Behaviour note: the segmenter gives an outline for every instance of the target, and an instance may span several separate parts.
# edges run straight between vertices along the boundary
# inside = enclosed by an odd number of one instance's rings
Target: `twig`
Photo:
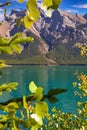
[[[5,4],[0,4],[0,7],[11,5],[10,4],[9,0],[8,2],[4,3]]]

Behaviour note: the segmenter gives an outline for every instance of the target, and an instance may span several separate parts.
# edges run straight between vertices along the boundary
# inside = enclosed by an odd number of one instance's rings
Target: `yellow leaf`
[[[29,21],[29,17],[27,16],[25,16],[24,19],[24,24],[25,28],[29,28],[33,25],[33,21]]]
[[[23,0],[18,0],[18,2],[22,3],[23,2],[25,1]]]
[[[26,96],[23,96],[23,107],[26,109],[28,105],[27,104],[26,100]]]
[[[31,83],[29,85],[29,90],[33,93],[35,93],[37,89],[37,87],[35,83],[33,82],[35,81],[31,81]]]
[[[36,109],[36,114],[39,116],[43,117],[47,115],[48,113],[48,106],[46,102],[39,102],[41,103],[37,103],[36,106],[35,111]]]

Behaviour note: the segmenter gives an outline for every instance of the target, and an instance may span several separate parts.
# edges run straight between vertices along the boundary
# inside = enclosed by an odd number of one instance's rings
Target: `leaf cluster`
[[[12,90],[16,90],[16,89],[18,85],[18,83],[16,82],[11,82],[13,83],[5,84],[0,85],[0,97],[3,93],[4,92],[11,92]]]
[[[0,60],[0,68],[2,68],[6,67],[6,62],[4,60]]]
[[[29,28],[37,21],[40,16],[40,13],[38,8],[38,4],[37,0],[28,0],[26,4],[27,9],[26,10],[26,16],[23,17],[25,18],[18,18],[17,23],[19,27],[22,23],[26,28]],[[46,9],[57,9],[62,1],[63,0],[48,0],[50,1],[46,0],[43,0],[41,4],[46,7],[48,8]],[[23,0],[18,0],[20,3],[25,1]]]
[[[4,37],[1,37],[0,40],[0,53],[4,53],[11,54],[16,53],[20,54],[22,52],[23,48],[21,45],[27,42],[28,43],[34,42],[32,41],[35,40],[31,37],[26,37],[22,35],[24,34],[20,33],[16,33],[14,36],[9,39]]]
[[[85,42],[82,46],[79,42],[77,45],[78,48],[80,48],[80,52],[81,56],[87,56],[87,44]]]
[[[57,108],[54,107],[52,110],[52,114],[49,114],[48,118],[47,116],[46,119],[46,124],[43,124],[42,129],[43,130],[54,130],[52,129],[57,130],[67,130],[65,129],[74,130],[86,130],[87,128],[87,101],[83,101],[81,102],[77,102],[78,108],[76,111],[78,112],[76,114],[68,112],[66,112],[66,113]],[[79,96],[85,97],[83,96],[87,97],[87,75],[86,75],[82,73],[82,74],[78,76],[78,79],[79,83],[75,82],[73,83],[74,87],[78,86],[79,89],[78,92],[77,90]],[[80,90],[81,93],[79,95],[79,90]]]
[[[31,91],[31,94],[28,96],[31,97],[31,100],[29,101],[26,96],[23,96],[22,100],[20,100],[16,101],[16,100],[8,102],[9,103],[3,104],[5,103],[0,103],[0,110],[4,111],[3,112],[3,114],[0,114],[0,129],[6,130],[4,129],[7,128],[11,128],[13,130],[17,130],[21,127],[19,126],[22,125],[22,127],[27,128],[31,128],[31,130],[35,130],[36,128],[36,130],[42,126],[43,122],[43,119],[46,115],[47,117],[48,111],[48,106],[46,102],[45,101],[41,101],[41,100],[43,96],[43,92],[42,94],[43,88],[41,87],[37,87],[35,83],[32,81],[29,86],[29,90]],[[3,91],[12,90],[10,89],[15,89],[18,84],[16,83],[11,83],[9,84],[2,84],[4,85],[0,86],[0,90]],[[19,115],[21,116],[18,116]]]

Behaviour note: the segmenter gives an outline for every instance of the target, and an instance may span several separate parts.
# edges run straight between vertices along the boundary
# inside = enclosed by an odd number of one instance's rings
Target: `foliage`
[[[87,128],[87,101],[77,103],[78,105],[77,114],[68,113],[65,113],[60,110],[56,108],[53,108],[52,110],[53,114],[48,114],[48,106],[44,99],[48,99],[51,102],[57,101],[55,95],[66,91],[66,90],[57,89],[51,90],[45,95],[43,93],[43,88],[38,86],[32,81],[29,85],[29,89],[31,93],[29,96],[25,96],[25,94],[22,98],[18,99],[12,99],[4,103],[0,103],[0,108],[1,112],[0,117],[0,130],[4,130],[8,128],[13,130],[17,130],[21,128],[26,129],[24,128],[28,128],[32,130],[38,130],[38,128],[41,128],[43,130],[57,130],[55,129],[62,130],[70,129],[73,130],[86,130]],[[32,42],[33,40],[33,38],[29,37],[25,37],[20,33],[18,33],[13,36],[13,37],[9,39],[1,37],[0,40],[0,53],[4,53],[11,54],[16,53],[20,54],[22,50],[22,48],[21,43]],[[26,16],[23,17],[25,18],[19,18],[17,22],[19,26],[22,22],[26,28],[30,28],[37,20],[40,16],[40,14],[38,8],[38,4],[36,0],[28,0],[26,4],[27,8],[26,12]],[[79,91],[75,91],[75,95],[79,95],[82,98],[84,95],[86,98],[87,94],[87,77],[86,75],[82,73],[78,78],[80,83],[79,83],[74,82],[73,84],[75,88],[77,85],[80,90],[80,93]],[[18,83],[14,82],[12,83],[0,85],[0,93],[2,96],[3,92],[9,91],[8,92],[15,90],[18,85]],[[46,6],[48,10],[49,9],[57,9],[61,2],[61,0],[50,0],[48,3],[48,0],[43,0],[43,6]],[[86,47],[83,46],[81,51],[82,55],[85,54],[85,56],[87,51]],[[4,61],[1,60],[0,62],[0,66],[1,68],[6,66]],[[0,5],[3,6],[11,4],[8,1],[7,3]],[[24,2],[24,0],[17,0],[20,2]],[[6,15],[6,10],[4,10],[4,15]],[[45,125],[43,122],[44,118],[45,120]]]
[[[54,48],[51,50],[50,51],[47,55],[48,58],[53,60],[56,61],[57,64],[73,64],[71,65],[76,64],[87,64],[87,58],[84,56],[83,58],[80,54],[80,50],[81,52],[80,48],[75,48],[73,47],[72,49],[72,44],[68,43],[64,44],[58,43],[57,42],[55,46],[55,42],[54,44]]]
[[[1,110],[0,119],[0,129],[5,130],[5,128],[11,128],[13,130],[18,130],[20,127],[25,128],[31,128],[31,130],[38,130],[39,127],[40,129],[43,124],[43,121],[44,117],[48,116],[48,106],[46,102],[42,99],[48,99],[50,102],[49,98],[50,99],[49,95],[51,94],[53,95],[58,94],[64,92],[66,92],[66,90],[59,89],[49,90],[49,92],[48,93],[44,95],[43,92],[43,88],[41,87],[37,87],[35,83],[32,81],[29,85],[29,89],[31,93],[29,96],[25,96],[24,94],[23,98],[12,99],[5,102],[0,103],[0,112]],[[5,84],[1,85],[0,88],[0,93],[2,96],[3,92],[11,92],[12,90],[16,90],[16,88],[18,85],[18,83],[14,82],[13,83]]]
[[[18,130],[19,128],[23,128],[23,129],[27,128],[31,128],[31,130],[38,130],[38,128],[41,128],[41,130],[57,130],[55,129],[62,130],[70,129],[75,130],[86,130],[87,128],[86,123],[87,125],[87,101],[82,102],[78,102],[77,105],[78,105],[77,114],[74,114],[69,112],[65,113],[60,110],[59,109],[54,107],[52,110],[53,114],[48,114],[48,106],[46,102],[42,100],[45,97],[45,98],[59,93],[63,91],[59,90],[59,92],[57,89],[53,90],[49,90],[49,92],[45,95],[43,93],[43,88],[41,87],[37,87],[35,83],[32,81],[29,85],[29,89],[31,92],[31,93],[28,97],[24,96],[23,96],[22,100],[17,99],[19,100],[14,99],[9,101],[9,102],[4,103],[0,103],[0,110],[2,110],[3,114],[0,114],[0,129],[6,130],[4,129],[7,128],[11,128],[14,130]],[[73,86],[76,87],[78,87],[80,91],[75,91],[75,95],[79,95],[81,98],[85,96],[86,98],[87,94],[87,77],[85,74],[81,73],[81,75],[77,76],[77,77],[79,81],[77,82],[73,82]],[[8,84],[8,88],[12,86],[17,85],[16,83],[12,84]],[[4,90],[7,88],[2,86],[2,90]],[[45,120],[45,123],[43,123],[43,120]]]
[[[63,0],[50,0],[49,2],[46,0],[44,0],[43,3],[43,5],[47,6],[47,9],[51,8],[52,9],[57,9],[62,1]]]
[[[87,56],[87,44],[86,43],[82,45],[79,43],[78,42],[77,47],[81,49],[80,53],[81,55],[82,56]]]
[[[77,111],[77,114],[75,114],[68,112],[65,113],[59,109],[54,107],[52,110],[52,114],[49,114],[49,116],[47,116],[45,122],[47,123],[42,126],[42,130],[66,130],[70,129],[68,130],[86,130],[87,128],[87,101],[83,101],[81,102],[77,102],[78,108],[76,111]],[[81,97],[79,98],[85,97],[83,96],[87,97],[87,75],[86,75],[82,73],[80,74],[82,75],[78,76],[78,78],[79,82],[74,82],[73,85],[75,88],[77,85],[80,91],[75,91],[75,95],[77,95]]]
[[[0,68],[2,68],[6,67],[6,62],[4,60],[0,60]]]
[[[76,49],[71,47],[68,42],[68,44],[61,44],[61,43],[59,44],[51,50],[46,54],[46,57],[44,56],[45,54],[41,55],[43,54],[40,54],[40,50],[38,49],[40,45],[40,43],[39,39],[35,38],[34,37],[34,41],[33,44],[28,44],[28,46],[24,48],[23,52],[20,55],[16,54],[14,58],[14,55],[8,55],[4,54],[0,56],[2,59],[6,60],[6,63],[9,64],[35,64],[41,64],[45,65],[50,64],[50,63],[46,58],[51,59],[55,61],[57,65],[58,64],[81,64],[79,65],[83,64],[87,64],[87,59],[84,55],[83,58],[80,54],[80,49],[76,48]],[[51,63],[52,64],[53,64],[55,63]],[[43,43],[44,45],[44,42]]]
[[[51,103],[54,103],[58,101],[58,97],[57,99],[56,95],[67,91],[67,89],[64,89],[57,88],[53,89],[50,89],[46,95],[44,95],[44,99],[49,99],[47,100]]]
[[[18,18],[17,23],[20,27],[21,23],[22,25],[23,23],[26,28],[30,28],[38,19],[40,17],[40,13],[38,8],[38,4],[37,0],[28,0],[26,4],[27,9],[26,12],[26,16],[23,17],[25,18]],[[47,1],[49,0],[43,0],[42,4],[41,2],[42,5],[47,7],[47,9],[57,9],[59,6],[62,0],[53,0]],[[25,1],[23,0],[18,0],[20,3]]]
[[[48,106],[46,102],[42,101],[41,100],[43,96],[42,90],[44,90],[40,87],[37,87],[35,83],[32,81],[29,86],[29,88],[32,93],[32,94],[28,95],[31,97],[31,101],[27,101],[27,97],[25,96],[23,96],[23,101],[15,102],[14,101],[10,102],[6,105],[1,104],[0,106],[0,110],[1,110],[6,114],[0,114],[0,129],[11,128],[15,130],[19,130],[18,129],[20,126],[21,123],[22,127],[27,128],[31,128],[31,130],[40,128],[42,126],[43,122],[43,119],[46,115],[47,117],[48,111]],[[16,85],[16,83],[12,84],[8,84],[7,88],[6,89],[6,85],[1,87],[2,90],[9,89],[11,89],[12,86]],[[37,95],[41,95],[40,97]],[[20,117],[18,116],[19,114],[20,116]],[[14,86],[13,88],[15,88]]]
[[[20,54],[22,52],[22,48],[21,43],[32,42],[33,40],[33,38],[31,37],[24,37],[22,33],[16,33],[14,36],[9,39],[1,37],[0,40],[0,53],[2,53],[13,54],[14,52]]]
[[[10,6],[10,2],[9,1],[3,4],[0,3],[0,7],[6,6]]]
[[[3,92],[11,92],[12,90],[16,90],[16,88],[18,85],[18,83],[16,82],[11,82],[13,83],[5,84],[0,85],[0,96],[1,96]]]

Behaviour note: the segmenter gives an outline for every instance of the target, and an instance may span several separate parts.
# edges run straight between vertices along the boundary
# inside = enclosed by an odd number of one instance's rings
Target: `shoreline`
[[[7,64],[6,67],[19,66],[87,66],[87,64],[64,64],[54,65],[42,64]]]

